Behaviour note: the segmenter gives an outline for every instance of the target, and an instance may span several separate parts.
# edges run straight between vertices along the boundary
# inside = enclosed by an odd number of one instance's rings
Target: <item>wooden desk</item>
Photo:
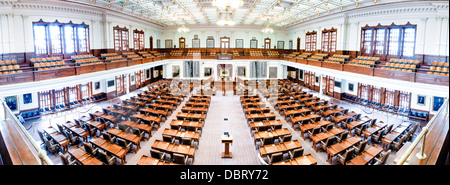
[[[308,155],[297,157],[293,159],[290,159],[286,161],[282,161],[275,163],[271,164],[274,165],[317,165],[317,161],[316,160],[312,155],[313,154],[308,154]]]
[[[168,153],[176,153],[187,156],[194,159],[195,149],[196,148],[188,145],[176,144],[175,144],[168,142],[157,140],[155,140],[151,147],[153,149],[159,150]]]
[[[90,126],[95,128],[99,130],[99,131],[103,131],[105,128],[105,124],[99,122],[91,119],[83,122],[85,124],[89,124]]]
[[[285,117],[286,119],[290,117],[291,116],[295,117],[301,115],[309,115],[311,112],[311,110],[307,108],[304,107],[300,109],[290,110],[284,111]]]
[[[140,142],[141,138],[137,135],[130,133],[125,132],[119,129],[114,128],[110,128],[107,132],[108,133],[119,138],[123,139],[136,145],[138,151],[140,148]]]
[[[114,125],[117,121],[119,119],[111,115],[105,114],[102,112],[97,111],[94,113],[91,114],[97,118],[103,119],[105,121],[103,122],[109,121],[113,123]]]
[[[320,121],[307,124],[304,124],[299,126],[301,134],[300,133],[301,137],[305,139],[305,137],[304,135],[309,131],[318,128],[324,127],[334,123],[327,120],[322,120]]]
[[[172,126],[180,127],[186,129],[190,128],[188,127],[193,127],[199,129],[197,130],[202,130],[203,124],[202,122],[189,121],[177,120],[172,120],[170,124]]]
[[[364,138],[365,140],[369,137],[381,130],[385,128],[388,125],[384,123],[377,123],[371,127],[366,129],[366,130],[363,131]]]
[[[252,120],[250,119],[263,120],[269,119],[270,120],[275,120],[276,116],[273,112],[269,113],[265,113],[253,114],[249,114],[245,115],[247,116],[247,122],[249,122]]]
[[[103,109],[106,110],[109,114],[113,113],[114,114],[118,114],[124,117],[126,117],[131,113],[123,110],[119,110],[112,107],[108,107],[108,108]]]
[[[247,102],[249,103],[244,103],[242,104],[243,108],[256,107],[266,107],[266,104],[262,102]]]
[[[166,161],[150,157],[150,156],[143,155],[137,163],[136,165],[180,165],[175,163],[170,162],[166,162]]]
[[[291,118],[292,129],[296,127],[294,126],[300,122],[305,122],[307,121],[316,122],[322,117],[317,114],[311,114],[304,116],[300,116]]]
[[[287,128],[281,128],[283,129],[279,129],[271,131],[261,131],[254,133],[254,137],[255,143],[256,146],[256,141],[261,140],[259,139],[270,138],[282,137],[288,135],[292,134],[291,133]]]
[[[328,104],[316,106],[315,106],[311,109],[316,112],[319,112],[320,110],[329,109],[335,106],[335,104],[332,104],[328,103]]]
[[[141,114],[148,114],[159,117],[163,117],[167,118],[168,114],[168,111],[163,110],[159,109],[155,109],[144,107],[146,108],[141,108],[140,110]]]
[[[336,118],[332,120],[333,122],[338,123],[342,121],[346,120],[350,118],[352,118],[358,114],[354,112],[351,112],[340,116],[334,117]]]
[[[251,107],[249,108],[244,108],[244,113],[247,114],[262,113],[270,113],[270,111],[271,111],[269,107]]]
[[[209,107],[209,103],[203,102],[186,102],[185,106],[194,107],[204,107],[208,108]]]
[[[161,117],[152,116],[148,116],[143,114],[135,114],[131,116],[131,117],[142,120],[143,121],[150,125],[153,123],[158,125],[159,126],[161,121]]]
[[[222,135],[221,140],[223,144],[224,142],[225,146],[225,152],[222,152],[222,158],[232,158],[232,152],[229,151],[229,143],[230,145],[233,141],[233,137],[232,136]]]
[[[350,132],[354,129],[363,125],[364,124],[365,124],[371,121],[372,119],[366,116],[367,117],[364,117],[358,120],[353,121],[348,124],[347,123],[347,127]]]
[[[63,135],[54,128],[52,127],[50,127],[44,130],[44,132],[48,134],[53,140],[61,146],[63,153],[67,152],[69,147],[69,143],[70,141],[65,137],[67,136]]]
[[[350,137],[339,143],[334,144],[326,148],[326,151],[328,155],[327,160],[331,165],[332,163],[332,158],[336,155],[344,152],[351,147],[359,144],[362,140],[363,139],[357,136],[352,136],[354,137]]]
[[[176,116],[178,118],[176,119],[182,120],[187,119],[185,120],[198,121],[196,120],[203,122],[203,124],[206,118],[206,114],[198,114],[190,113],[178,112]]]
[[[320,98],[316,97],[309,97],[305,98],[299,99],[299,103],[306,103],[307,102],[320,100]]]
[[[62,126],[69,130],[76,135],[82,138],[86,142],[88,141],[87,136],[90,134],[87,131],[79,127],[73,123],[69,121],[70,122],[63,123]]]
[[[120,103],[116,105],[120,107],[123,109],[128,111],[132,111],[136,112],[139,108],[139,106],[127,105]],[[134,100],[132,103],[136,103]],[[131,99],[130,101],[132,101]]]
[[[101,148],[101,149],[106,151],[113,155],[122,160],[122,164],[125,164],[126,162],[126,150],[120,146],[116,144],[111,143],[102,138],[98,137],[97,138],[93,138],[89,141],[95,146]]]
[[[292,110],[305,108],[304,107],[303,105],[298,103],[293,103],[295,104],[285,105],[281,105],[277,108],[279,108],[279,110],[283,110],[285,112],[288,110]]]
[[[200,133],[199,132],[189,131],[183,131],[166,128],[163,132],[162,135],[168,136],[180,139],[183,138],[193,139],[195,141],[199,142]]]
[[[304,103],[306,107],[316,106],[324,103],[324,101],[322,100],[317,100],[319,101],[314,101],[306,102]]]
[[[252,131],[253,130],[256,128],[262,128],[266,129],[270,127],[273,127],[282,125],[282,122],[279,120],[269,120],[271,121],[266,121],[254,122],[250,123],[250,127]]]
[[[195,113],[199,114],[204,113],[206,114],[208,110],[207,108],[201,107],[193,107],[186,106],[182,107],[181,111],[184,113]]]
[[[322,116],[326,118],[327,117],[331,115],[335,115],[337,113],[344,112],[345,109],[343,108],[336,108],[336,109],[325,111],[322,113]]]
[[[340,135],[341,134],[346,131],[339,127],[336,128],[334,128],[325,132],[323,132],[316,134],[312,136],[311,137],[311,138],[313,142],[313,148],[317,151],[316,145],[321,141],[323,141],[331,137]]]
[[[82,149],[75,146],[75,147],[69,150],[68,152],[75,160],[83,165],[106,165],[103,162],[94,157],[93,157]]]
[[[391,143],[395,140],[406,131],[406,129],[412,125],[413,124],[409,123],[407,125],[403,124],[399,125],[395,128],[389,133],[382,138],[383,148],[387,151],[390,147]]]
[[[265,157],[266,156],[270,157],[271,155],[275,153],[282,152],[284,153],[290,151],[301,148],[302,146],[298,140],[294,140],[290,141],[276,144],[265,145],[260,147],[259,149],[261,157]]]
[[[373,146],[367,149],[361,153],[361,154],[347,162],[346,164],[349,165],[365,165],[367,164],[380,154],[380,153],[384,150],[376,145],[373,145]]]
[[[145,124],[141,124],[134,122],[130,121],[126,120],[128,121],[123,121],[118,124],[120,124],[128,126],[133,128],[138,129],[141,131],[143,131],[149,134],[149,136],[148,138],[152,137],[151,136],[151,132],[153,128],[153,126]]]
[[[171,111],[171,112],[173,111],[173,107],[172,105],[168,105],[155,103],[146,104],[149,106],[147,107],[158,109],[167,111]]]

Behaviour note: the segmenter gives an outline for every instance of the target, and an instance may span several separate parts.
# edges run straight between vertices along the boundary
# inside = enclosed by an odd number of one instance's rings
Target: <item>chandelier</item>
[[[224,9],[228,7],[230,7],[234,9],[241,7],[244,3],[244,1],[242,0],[213,0],[212,3],[212,5],[218,7],[220,9]]]
[[[265,28],[261,30],[261,32],[266,33],[272,33],[275,31],[270,27],[269,23],[269,19],[268,18],[267,24]]]
[[[225,19],[227,20],[221,20],[217,21],[217,24],[220,26],[229,25],[227,26],[232,26],[236,24],[236,22],[231,20]]]
[[[182,26],[178,28],[178,32],[182,32],[186,33],[190,31],[188,27],[187,29],[183,24]]]

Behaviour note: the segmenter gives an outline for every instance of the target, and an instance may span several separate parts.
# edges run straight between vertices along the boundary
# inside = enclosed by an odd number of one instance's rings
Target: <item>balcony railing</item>
[[[3,97],[0,97],[0,137],[1,155],[2,163],[6,165],[53,165],[52,161],[48,157],[46,151],[40,148],[40,145],[36,143],[32,137],[26,130],[21,123],[8,107],[6,103],[3,99]]]
[[[441,107],[438,112],[428,123],[422,130],[406,151],[399,159],[395,164],[402,165],[408,164],[411,165],[434,165],[438,163],[442,156],[446,157],[445,156],[445,152],[448,152],[448,146],[445,146],[445,140],[448,133],[449,127],[449,117],[448,113],[449,111],[448,98]]]

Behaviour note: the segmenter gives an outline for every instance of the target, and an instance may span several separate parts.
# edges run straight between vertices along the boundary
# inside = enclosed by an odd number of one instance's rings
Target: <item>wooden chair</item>
[[[405,135],[404,135],[397,141],[393,141],[392,144],[392,148],[397,151],[398,151],[403,144],[403,143],[405,140],[407,136]]]
[[[63,165],[75,165],[76,163],[75,159],[74,161],[70,161],[68,157],[60,152],[59,151],[59,155]]]
[[[100,157],[98,157],[100,161],[104,162],[105,164],[112,165],[116,164],[117,160],[118,159],[114,156],[112,156],[112,157],[108,155],[105,151],[101,151],[101,150],[98,152],[99,156]]]
[[[170,137],[172,136],[163,135],[162,138],[163,136],[163,141],[167,142],[174,143],[175,138]]]
[[[105,132],[106,133],[102,133],[103,139],[104,139],[110,142],[111,143],[115,143],[116,141],[116,137],[111,137],[111,135],[110,134]]]
[[[383,134],[385,131],[386,130],[382,130],[378,131],[376,135],[372,135],[371,138],[371,140],[376,143],[379,143],[381,139]]]
[[[381,158],[374,158],[374,162],[375,161],[373,165],[384,165],[391,152],[391,150],[386,151],[388,152],[384,152],[381,154]]]
[[[194,140],[193,140],[190,138],[181,138],[181,144],[185,145],[194,146]]]
[[[127,143],[124,139],[120,138],[115,139],[117,140],[119,146],[121,146],[126,152],[127,154],[130,150],[131,151],[132,144],[131,142]]]
[[[303,156],[304,150],[303,148],[299,148],[294,150],[291,152],[292,151],[288,151],[289,155],[290,158],[293,159],[297,157]]]
[[[319,143],[321,148],[325,151],[326,151],[327,147],[328,147],[335,143],[335,142],[338,138],[335,136],[327,138],[325,142],[321,141]]]
[[[348,130],[347,132],[346,130],[345,132],[341,134],[339,138],[337,138],[338,142],[342,142],[343,140],[347,139],[347,138],[349,134]]]
[[[45,142],[47,150],[51,153],[53,153],[53,154],[60,151],[61,147],[60,145],[55,143],[56,144],[52,144],[49,140],[46,140]]]
[[[358,155],[362,153],[365,149],[367,145],[367,141],[362,141],[358,146],[358,147],[353,146],[354,149],[356,154]]]
[[[366,130],[368,128],[368,124],[365,124],[360,127],[355,128],[355,134],[359,136],[361,136],[364,130]]]
[[[189,156],[185,156],[181,154],[174,153],[173,156],[173,160],[172,162],[179,164],[185,165],[189,164],[187,162],[189,158],[187,157]]]
[[[157,159],[164,160],[166,155],[165,153],[157,150],[151,149],[150,150],[150,156]]]
[[[392,124],[390,125],[389,125],[385,131],[385,133],[383,133],[384,135],[390,133],[393,127],[393,124]]]
[[[72,132],[66,132],[66,135],[69,140],[72,146],[73,145],[77,145],[81,142],[81,138],[79,136],[75,136]]]
[[[347,161],[349,161],[352,157],[353,153],[354,155],[354,150],[355,149],[351,148],[347,150],[346,151],[343,155],[339,154],[336,156],[338,156],[337,160],[340,164],[345,165]]]
[[[281,152],[277,153],[275,153],[271,155],[271,156],[267,158],[269,163],[270,164],[271,164],[282,161],[283,159],[283,153]]]
[[[99,149],[97,148],[94,149],[90,143],[84,143],[83,145],[84,149],[86,152],[87,153],[91,155],[96,157],[97,155],[98,157],[98,153]]]
[[[311,139],[312,136],[320,132],[320,128],[315,128],[310,131],[308,131],[308,135],[307,133],[308,137],[310,137]]]
[[[282,142],[284,142],[291,141],[292,139],[292,135],[290,134],[288,135],[286,135],[282,137],[279,137],[280,144]]]

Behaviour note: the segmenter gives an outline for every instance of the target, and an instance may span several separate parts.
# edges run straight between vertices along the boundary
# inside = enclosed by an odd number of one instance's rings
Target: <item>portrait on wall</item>
[[[436,111],[438,111],[444,102],[444,98],[442,97],[438,97],[434,96],[433,99],[433,109],[431,110]]]
[[[25,94],[23,95],[24,103],[25,104],[33,103],[32,102],[32,97],[31,93],[27,93],[29,94]]]
[[[10,97],[5,97],[5,101],[10,110],[14,112],[14,111],[18,110],[17,97],[18,96],[8,96]]]
[[[176,65],[172,66],[173,79],[174,78],[180,77],[180,66]]]
[[[349,91],[353,92],[354,90],[354,84],[350,83],[347,85],[349,85],[348,88]]]
[[[95,82],[95,90],[101,89],[100,88],[100,82]]]
[[[425,105],[425,97],[427,96],[419,95],[417,97],[417,104],[420,105]]]
[[[277,78],[277,67],[269,67],[269,78]]]
[[[211,76],[212,74],[212,68],[204,68],[204,76],[207,77]]]
[[[246,67],[242,66],[238,66],[237,68],[237,72],[238,72],[237,76],[242,77],[246,77]]]

